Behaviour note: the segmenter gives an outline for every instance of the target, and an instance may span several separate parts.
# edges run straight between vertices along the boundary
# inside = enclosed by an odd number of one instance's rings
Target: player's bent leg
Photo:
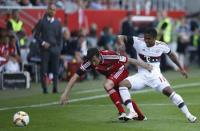
[[[197,118],[198,117],[193,116],[189,111],[187,106],[184,102],[184,101],[181,96],[174,91],[169,87],[165,87],[167,88],[163,90],[163,93],[168,96],[169,95],[170,100],[177,106],[179,106],[177,107],[181,109],[180,110],[184,113],[186,117],[189,121],[189,122],[193,123],[196,122]],[[168,92],[165,91],[170,91]]]
[[[144,121],[142,120],[147,120],[147,116],[146,118],[144,115],[134,100],[132,98],[132,104],[135,110],[138,115],[138,116],[139,117],[134,120]]]
[[[131,87],[132,89],[132,80],[134,80],[134,84],[133,82],[135,88],[133,89],[140,89],[144,86],[144,82],[139,78],[141,77],[136,77],[139,75],[134,75],[136,76],[129,77],[129,78],[124,80],[121,82],[119,84],[120,87],[126,87],[130,89]],[[133,99],[132,101],[132,105],[135,111],[138,115],[138,117],[136,118],[133,119],[135,120],[145,120],[146,118],[140,110],[138,106],[137,105]],[[122,101],[124,101],[129,98],[125,98],[128,96],[124,96],[126,97],[121,99],[125,99]],[[122,97],[125,95],[121,94],[119,95]],[[130,98],[128,99],[131,99],[131,97],[129,93]],[[124,92],[125,90],[127,88],[124,88]],[[122,91],[121,92],[122,94]]]
[[[189,122],[193,123],[196,122],[197,118],[190,113],[181,96],[175,92],[173,92],[170,96],[170,98],[174,104],[178,106],[185,115],[186,117],[189,121]]]
[[[129,110],[129,114],[125,117],[125,121],[128,120],[130,120],[138,117],[138,115],[135,111],[132,103],[131,96],[129,92],[128,87],[131,87],[131,85],[129,81],[128,80],[124,80],[118,85],[120,85],[119,90],[120,95],[124,104]]]
[[[133,119],[135,120],[139,120],[140,121],[147,120],[147,119],[142,112],[134,100],[132,98],[131,103],[132,101],[132,105],[135,111],[138,115],[138,117],[136,118]],[[118,87],[116,88],[115,88],[118,92],[119,94],[119,87]],[[121,100],[122,102],[123,104],[123,100]],[[120,94],[120,96],[121,96],[121,95]]]
[[[119,95],[113,87],[112,89],[113,86],[111,81],[109,79],[106,83],[105,81],[104,87],[107,92],[108,93],[110,98],[115,105],[119,112],[119,116],[118,119],[120,120],[124,120],[125,114],[124,116],[125,112],[125,111],[121,103],[121,99]]]
[[[125,117],[125,121],[128,120],[130,120],[138,117],[138,116],[133,107],[130,94],[127,87],[119,87],[119,89],[120,95],[122,99],[124,104],[129,110],[129,114]]]

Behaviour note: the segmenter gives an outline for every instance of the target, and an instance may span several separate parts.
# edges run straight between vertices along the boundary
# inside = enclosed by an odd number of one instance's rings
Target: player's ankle
[[[188,119],[192,114],[189,112],[185,114]]]

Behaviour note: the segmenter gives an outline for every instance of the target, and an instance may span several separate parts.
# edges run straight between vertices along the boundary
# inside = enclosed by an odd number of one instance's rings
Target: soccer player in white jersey
[[[124,102],[128,99],[131,99],[126,95],[129,89],[138,90],[143,88],[144,86],[148,86],[160,92],[169,97],[172,102],[184,113],[189,122],[194,123],[197,119],[197,117],[193,116],[189,111],[181,96],[174,91],[171,87],[169,83],[166,79],[162,74],[160,70],[160,58],[163,53],[167,54],[172,61],[178,66],[181,74],[186,78],[189,77],[184,69],[180,64],[174,52],[172,52],[168,46],[168,45],[163,42],[159,41],[156,40],[157,34],[156,30],[152,28],[148,28],[144,33],[144,38],[133,37],[128,36],[120,35],[117,36],[117,40],[121,47],[125,46],[127,48],[131,46],[133,46],[136,50],[138,59],[142,60],[152,65],[154,69],[150,72],[145,69],[141,67],[138,67],[138,73],[132,76],[127,77],[121,84],[120,82],[120,89],[119,87],[120,94]],[[131,111],[127,117],[128,120],[132,119]]]

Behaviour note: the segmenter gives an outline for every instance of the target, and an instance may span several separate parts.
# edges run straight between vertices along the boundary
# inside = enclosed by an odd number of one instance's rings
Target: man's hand
[[[180,73],[187,79],[188,78],[188,74],[187,73],[184,69],[180,69]]]
[[[60,104],[63,105],[69,103],[69,98],[71,89],[79,77],[79,76],[76,72],[71,78],[68,83],[65,89],[60,98]]]
[[[63,105],[68,103],[69,99],[69,97],[63,93],[61,96],[60,100],[60,104]]]

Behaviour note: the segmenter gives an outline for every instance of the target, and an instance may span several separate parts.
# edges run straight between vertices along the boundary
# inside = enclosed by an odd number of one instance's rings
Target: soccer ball
[[[24,127],[22,126],[27,126],[29,122],[29,116],[26,112],[22,111],[18,111],[20,112],[15,113],[13,117],[13,123],[17,126]]]

